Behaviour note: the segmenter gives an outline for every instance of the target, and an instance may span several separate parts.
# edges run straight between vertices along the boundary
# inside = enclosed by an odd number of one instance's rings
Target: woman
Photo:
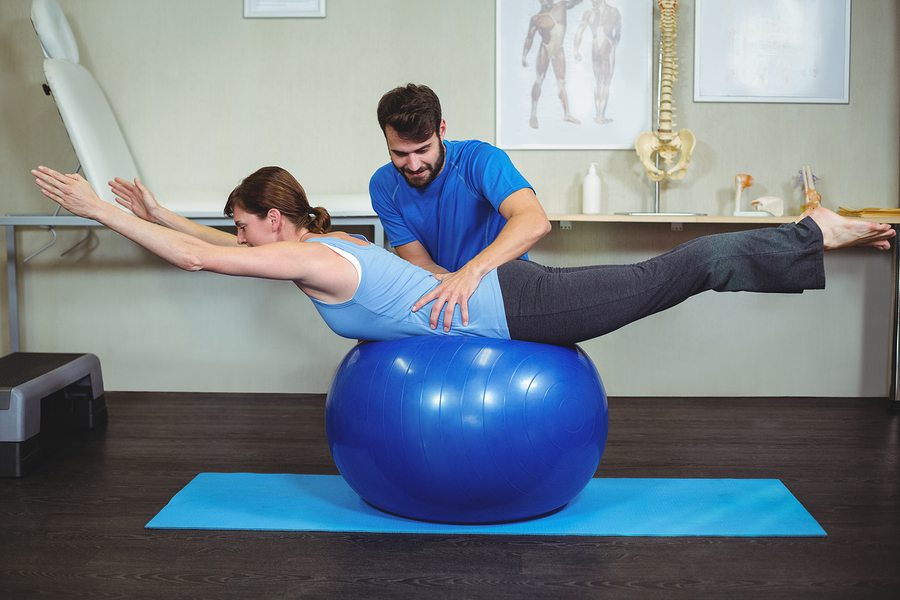
[[[411,311],[413,303],[437,284],[434,276],[385,250],[344,232],[330,231],[330,218],[325,208],[309,206],[303,187],[285,170],[268,166],[248,176],[229,196],[224,213],[234,219],[237,235],[202,226],[164,209],[138,180],[109,182],[118,202],[134,214],[129,214],[101,200],[82,177],[42,167],[32,171],[43,194],[78,216],[94,219],[182,269],[291,281],[309,297],[333,331],[351,339],[380,340],[439,333],[427,310]],[[570,344],[597,337],[645,316],[659,312],[705,290],[795,293],[824,287],[824,251],[855,245],[887,250],[895,231],[886,225],[848,219],[821,207],[808,212],[799,222],[780,226],[697,238],[662,255],[637,264],[554,269],[519,259],[505,264],[486,275],[469,302],[469,323],[463,326],[457,309],[449,330],[452,334],[515,339],[557,344]]]

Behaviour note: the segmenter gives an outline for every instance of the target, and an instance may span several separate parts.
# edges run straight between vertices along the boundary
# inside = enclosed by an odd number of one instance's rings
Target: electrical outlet
[[[559,226],[560,230],[567,231],[571,231],[573,227],[571,221],[566,221],[564,220],[559,222]]]

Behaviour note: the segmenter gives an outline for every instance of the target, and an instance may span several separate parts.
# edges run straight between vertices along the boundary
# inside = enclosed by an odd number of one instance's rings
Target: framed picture
[[[244,0],[244,18],[320,18],[326,16],[326,0]]]
[[[851,0],[696,0],[694,100],[704,102],[849,103],[850,39]]]
[[[653,0],[496,0],[496,144],[505,149],[631,149],[639,132],[651,130],[652,102]]]

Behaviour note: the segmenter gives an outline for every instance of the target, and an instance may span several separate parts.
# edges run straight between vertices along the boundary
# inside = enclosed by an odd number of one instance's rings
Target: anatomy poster
[[[496,143],[504,149],[566,149],[570,148],[631,149],[638,134],[651,129],[652,93],[653,0],[497,0],[496,95]]]

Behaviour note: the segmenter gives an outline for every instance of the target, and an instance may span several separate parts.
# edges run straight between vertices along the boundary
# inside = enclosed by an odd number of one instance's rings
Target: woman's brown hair
[[[313,233],[327,233],[331,228],[330,215],[324,207],[310,207],[305,191],[298,181],[287,170],[274,166],[262,167],[244,179],[230,194],[224,209],[224,215],[233,218],[235,206],[259,217],[265,217],[270,209],[276,209],[298,228],[304,227]]]

